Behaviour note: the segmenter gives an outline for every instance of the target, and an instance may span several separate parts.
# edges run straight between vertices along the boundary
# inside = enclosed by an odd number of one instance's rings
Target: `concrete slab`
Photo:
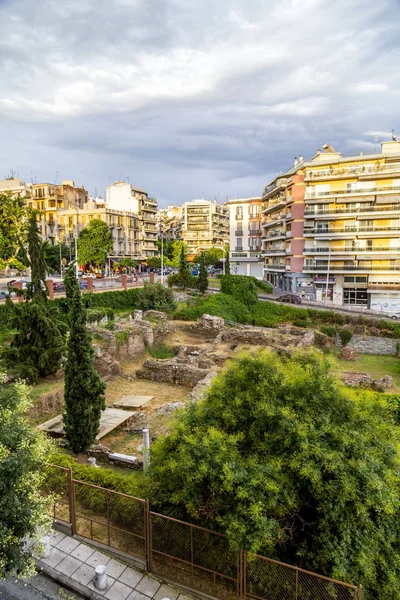
[[[40,560],[47,565],[54,568],[68,556],[66,553],[56,548],[52,548],[50,556],[47,558],[41,558]]]
[[[82,564],[72,575],[71,577],[79,583],[86,586],[93,580],[94,576],[94,568],[86,564]]]
[[[136,587],[136,590],[151,598],[156,594],[161,585],[158,581],[149,575],[145,575],[140,582]]]
[[[57,549],[58,549],[68,554],[69,554],[76,548],[80,545],[79,541],[70,537],[64,537],[63,539],[59,541],[56,545]]]
[[[149,600],[149,597],[144,595],[141,593],[135,590],[130,594],[132,595],[128,596],[127,600]]]
[[[126,566],[118,561],[114,559],[111,559],[107,564],[106,566],[107,570],[107,574],[116,579],[119,579],[121,575],[124,571],[126,568]],[[135,586],[130,586],[133,587]]]
[[[154,396],[129,395],[122,398],[116,402],[112,403],[114,407],[124,409],[130,409],[139,408],[143,406],[154,399]]]
[[[177,599],[179,595],[179,591],[172,587],[166,584],[162,584],[154,596],[154,600],[164,600],[162,599],[167,598],[170,600],[177,600]]]
[[[116,581],[110,588],[105,595],[105,598],[112,600],[126,600],[131,593],[133,589],[118,581]]]
[[[57,565],[57,570],[68,577],[71,577],[72,575],[83,563],[77,559],[72,557],[73,556],[67,556],[62,562]]]
[[[140,572],[135,570],[128,567],[124,571],[119,578],[119,582],[120,581],[133,588],[135,588],[142,578],[144,574]]]
[[[80,560],[84,562],[93,554],[95,550],[86,545],[81,543],[70,553],[71,556]]]
[[[97,438],[100,439],[125,422],[134,415],[134,412],[108,407],[101,413],[99,432]],[[55,437],[63,437],[64,435],[62,415],[58,415],[58,416],[38,426],[38,429],[43,431]]]
[[[95,567],[99,565],[106,565],[110,561],[110,557],[98,551],[96,551],[84,562],[90,566]]]

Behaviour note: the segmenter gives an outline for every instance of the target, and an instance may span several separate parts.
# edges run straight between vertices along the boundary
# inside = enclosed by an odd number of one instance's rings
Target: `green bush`
[[[248,308],[258,303],[258,297],[254,280],[254,278],[237,275],[225,275],[221,280],[221,292],[232,296],[237,300],[243,303]]]
[[[97,308],[95,309],[87,309],[86,313],[87,323],[100,322],[103,318],[107,318],[107,321],[114,321],[114,310],[110,308]]]
[[[221,317],[227,320],[239,323],[245,323],[249,322],[251,317],[250,313],[244,304],[229,295],[223,294],[217,294],[189,302],[174,314],[175,319],[191,321],[195,321],[204,314],[208,314]]]
[[[321,325],[320,328],[321,333],[333,338],[336,336],[336,331],[335,327],[328,325]]]
[[[147,352],[154,358],[159,359],[169,359],[175,357],[178,353],[177,349],[167,345],[163,343],[161,343],[147,348]]]
[[[253,280],[257,288],[262,290],[269,294],[272,294],[273,292],[273,287],[263,281],[261,281],[254,277],[250,278]]]
[[[294,326],[304,328],[311,327],[311,323],[305,319],[295,319],[292,323]]]
[[[180,273],[176,273],[168,276],[167,283],[169,288],[176,287],[183,289],[184,288],[196,288],[197,282],[197,277],[190,275],[186,275],[184,285],[182,281]]]
[[[115,338],[117,351],[119,351],[119,350],[121,346],[128,343],[129,339],[129,332],[126,330],[122,331],[120,331],[115,334]]]
[[[347,329],[342,329],[340,330],[339,331],[339,335],[343,346],[345,346],[349,343],[352,338],[353,334],[352,334],[351,330]]]
[[[159,310],[170,311],[176,308],[172,290],[166,288],[160,283],[150,284],[146,283],[143,288],[139,290],[137,302],[137,307],[143,311],[150,310]]]

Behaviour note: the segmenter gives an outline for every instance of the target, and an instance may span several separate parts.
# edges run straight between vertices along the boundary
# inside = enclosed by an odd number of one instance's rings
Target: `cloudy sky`
[[[162,206],[201,197],[216,198],[256,196],[272,177],[291,166],[295,155],[309,157],[326,142],[345,153],[373,150],[375,134],[379,142],[389,137],[392,127],[400,134],[400,0],[203,0],[0,0],[0,179],[14,169],[26,180],[50,181],[70,179],[103,196],[108,181],[127,179],[158,197]]]

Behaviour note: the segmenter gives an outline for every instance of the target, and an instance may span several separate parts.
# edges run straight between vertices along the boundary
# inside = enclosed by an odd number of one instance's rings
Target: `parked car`
[[[9,285],[13,287],[15,287],[15,284],[19,282],[22,283],[22,289],[26,289],[26,287],[29,282],[29,280],[25,279],[21,279],[23,280],[13,280],[9,282]]]
[[[5,299],[5,295],[9,293],[6,291],[0,290],[0,299]]]
[[[281,296],[277,299],[281,302],[285,302],[293,304],[301,304],[301,298],[299,295],[290,293]]]
[[[390,316],[391,319],[395,320],[400,319],[400,312],[398,313],[392,313]]]
[[[65,287],[63,282],[59,282],[55,281],[54,283],[53,281],[53,290],[56,292],[61,292],[65,291]]]

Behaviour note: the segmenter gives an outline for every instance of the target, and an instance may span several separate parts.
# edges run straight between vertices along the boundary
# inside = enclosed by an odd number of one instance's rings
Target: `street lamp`
[[[328,260],[327,275],[326,281],[325,300],[325,304],[327,304],[328,296],[329,277],[330,269],[331,249],[331,239],[328,240],[329,244]]]
[[[160,222],[160,229],[161,249],[161,282],[162,286],[164,282],[164,264],[163,245],[163,232],[162,225]]]

